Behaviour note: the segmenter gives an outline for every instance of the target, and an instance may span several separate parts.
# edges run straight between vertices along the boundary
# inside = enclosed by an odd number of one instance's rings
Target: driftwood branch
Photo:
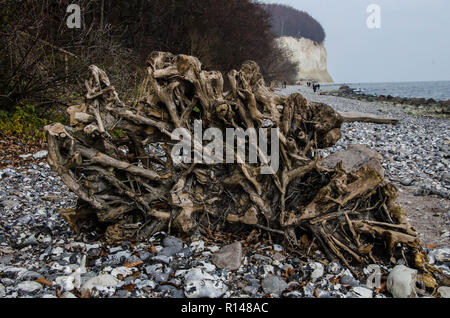
[[[351,111],[353,112],[339,112],[339,113],[343,119],[344,122],[366,122],[380,124],[391,124],[395,125],[398,121],[399,120],[394,118],[388,117],[383,117],[371,114],[357,112]]]

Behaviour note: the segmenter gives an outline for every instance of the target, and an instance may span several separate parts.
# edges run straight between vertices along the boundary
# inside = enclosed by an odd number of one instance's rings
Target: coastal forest
[[[1,119],[10,118],[5,112],[14,112],[18,107],[30,109],[24,105],[32,105],[40,115],[46,116],[59,106],[66,106],[71,94],[80,90],[88,65],[95,63],[106,70],[119,91],[137,100],[139,93],[133,88],[142,75],[148,55],[153,51],[166,51],[176,54],[188,54],[198,57],[206,69],[224,72],[239,67],[245,60],[254,60],[260,65],[265,79],[269,83],[273,80],[291,80],[296,72],[296,65],[289,60],[289,53],[278,47],[273,40],[280,35],[275,26],[285,20],[284,35],[304,36],[319,42],[325,37],[320,25],[305,13],[283,6],[264,5],[251,0],[230,0],[226,1],[212,0],[199,1],[191,0],[166,0],[94,1],[86,0],[78,1],[81,11],[81,28],[68,28],[66,23],[70,13],[65,11],[72,1],[44,1],[6,0],[1,2],[0,19],[0,69],[2,73],[0,87]],[[2,131],[14,132],[14,128],[3,125]]]

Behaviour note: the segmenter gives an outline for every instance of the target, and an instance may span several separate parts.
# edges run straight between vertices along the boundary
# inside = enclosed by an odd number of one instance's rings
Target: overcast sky
[[[328,53],[328,69],[330,74],[337,83],[419,81],[450,80],[450,0],[262,0],[262,2],[286,4],[307,12],[322,24],[327,36],[325,42]],[[365,11],[370,4],[378,4],[381,8],[381,29],[371,29],[367,27],[366,21],[370,14]]]

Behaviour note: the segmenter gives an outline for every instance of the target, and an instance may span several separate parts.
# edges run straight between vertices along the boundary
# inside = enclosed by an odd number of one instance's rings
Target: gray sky
[[[337,83],[418,81],[450,80],[450,0],[262,0],[262,2],[285,4],[307,12],[322,24],[327,35],[325,42],[328,53],[328,69],[330,74]],[[369,29],[365,23],[369,15],[366,11],[369,4],[378,4],[381,8],[381,29]]]

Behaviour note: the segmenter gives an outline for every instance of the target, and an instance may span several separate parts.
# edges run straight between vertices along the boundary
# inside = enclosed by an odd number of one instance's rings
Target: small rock
[[[33,153],[33,157],[35,160],[39,160],[45,158],[47,156],[48,152],[47,150],[43,150],[38,152],[37,151],[34,155]]]
[[[212,256],[212,260],[214,264],[220,268],[228,270],[238,270],[241,264],[242,254],[242,247],[241,243],[237,241],[230,245],[227,245],[223,247],[216,253]]]
[[[4,207],[5,208],[12,209],[19,206],[20,204],[19,202],[11,200],[4,200],[0,202],[0,206]]]
[[[379,265],[377,264],[371,264],[364,268],[363,271],[366,276],[367,274],[367,278],[366,285],[370,288],[380,288],[381,280],[381,269]],[[400,265],[404,265],[402,264],[397,264]]]
[[[64,251],[64,249],[60,247],[55,247],[54,249],[53,247],[51,254],[52,252],[52,255],[58,256],[62,254]]]
[[[115,297],[122,298],[127,298],[132,294],[129,291],[125,290],[119,290],[115,295],[117,296]]]
[[[159,272],[161,273],[156,273],[150,276],[154,279],[154,281],[158,283],[165,282],[169,280],[169,274],[167,273]]]
[[[140,289],[145,288],[155,289],[156,285],[156,283],[154,281],[150,280],[146,280],[138,282],[134,285],[136,285],[136,288]]]
[[[303,287],[303,292],[305,297],[308,298],[313,298],[314,296],[315,288],[314,284],[310,283],[309,283]]]
[[[176,254],[176,256],[184,258],[189,258],[191,257],[193,253],[191,249],[189,247],[185,247],[187,248],[184,248],[179,252]]]
[[[19,274],[17,278],[19,280],[25,281],[25,280],[29,281],[33,281],[42,276],[41,274],[34,271],[26,271],[19,273]]]
[[[360,286],[356,287],[354,287],[350,290],[361,298],[373,298],[373,293],[371,289]]]
[[[151,256],[152,254],[148,252],[144,251],[140,251],[139,254],[139,256],[140,260],[144,261],[144,262],[148,260]]]
[[[160,256],[165,256],[169,257],[173,256],[178,253],[182,250],[182,246],[181,248],[178,246],[167,246],[169,247],[165,247],[157,254]]]
[[[285,298],[302,298],[302,293],[298,291],[293,291],[289,292],[285,294],[284,295]]]
[[[113,247],[109,249],[109,252],[112,253],[116,253],[120,251],[122,251],[122,247],[120,246],[116,246],[118,247]]]
[[[18,223],[21,224],[27,224],[32,220],[31,216],[27,215],[18,219],[17,220]]]
[[[14,267],[6,267],[6,268],[2,270],[4,276],[11,279],[14,279],[27,272],[28,271],[24,268]]]
[[[102,252],[101,248],[97,247],[98,248],[91,248],[86,252],[88,256],[93,257],[99,257],[101,254],[101,250]]]
[[[202,252],[204,249],[204,241],[195,241],[190,244],[191,251],[192,250],[194,252]]]
[[[340,283],[343,285],[357,286],[358,284],[358,282],[353,276],[349,275],[345,275],[341,278]]]
[[[173,290],[170,294],[169,297],[172,298],[176,299],[185,298],[185,296],[184,291],[180,289],[175,289],[177,290]]]
[[[18,284],[18,289],[19,295],[34,295],[37,293],[42,290],[42,285],[36,282],[32,281],[25,281]]]
[[[275,253],[272,258],[274,258],[272,259],[279,262],[283,262],[286,258],[285,256],[279,253]]]
[[[442,248],[440,249],[436,249],[432,250],[429,254],[430,264],[434,264],[436,262],[444,263],[445,262],[450,262],[450,248]]]
[[[324,267],[321,263],[315,262],[308,265],[311,270],[312,270],[310,278],[314,281],[323,276],[324,272]]]
[[[450,298],[450,287],[444,286],[438,288],[437,292],[440,296],[442,298]]]
[[[244,287],[243,291],[248,294],[251,295],[253,295],[257,293],[258,289],[257,287],[253,286],[248,286]]]
[[[215,280],[214,276],[205,272],[202,268],[190,268],[184,275],[185,281],[204,280]],[[175,275],[177,276],[177,272]]]
[[[269,257],[264,255],[258,254],[253,254],[251,258],[257,261],[260,261],[264,263],[271,263],[272,261],[273,260]]]
[[[92,292],[93,288],[110,287],[116,287],[119,282],[119,280],[113,276],[108,274],[104,274],[92,278],[87,281],[81,288],[82,293],[84,293],[87,291]]]
[[[396,265],[389,274],[387,281],[387,287],[388,291],[392,294],[394,298],[416,298],[417,296],[415,289],[415,287],[417,276],[417,270],[412,269],[407,267],[403,265]]]
[[[162,263],[166,264],[170,264],[170,263],[172,259],[173,258],[165,255],[157,255],[153,257],[152,258],[153,261]]]
[[[415,180],[414,180],[410,178],[403,178],[405,179],[401,179],[400,182],[403,186],[409,186],[413,185],[413,184]]]
[[[183,248],[183,242],[179,239],[175,237],[171,236],[167,236],[163,239],[162,243],[164,247],[174,247],[180,250]]]
[[[335,262],[330,262],[327,267],[326,269],[328,273],[335,275],[339,273],[341,269],[341,267],[339,263]]]
[[[163,266],[161,263],[156,263],[158,264],[155,264],[148,266],[145,267],[145,270],[147,274],[152,276],[156,274],[158,274],[162,272]]]
[[[277,276],[272,276],[264,279],[263,278],[262,285],[263,291],[267,294],[277,295],[277,296],[281,295],[282,292],[287,289],[288,285],[284,280]]]
[[[281,245],[275,244],[273,246],[273,250],[277,252],[279,252],[283,251],[283,247]]]
[[[208,248],[210,252],[214,253],[220,250],[220,247],[216,245],[212,245],[214,246],[209,246]]]
[[[13,257],[12,255],[5,255],[7,256],[0,257],[0,264],[7,264],[11,262]],[[1,239],[0,242],[1,244]]]
[[[132,269],[127,267],[121,266],[122,267],[115,268],[111,271],[111,275],[115,277],[117,277],[120,275],[125,278],[133,273],[133,271]]]
[[[4,298],[6,295],[5,288],[1,283],[0,285],[0,298]]]
[[[216,270],[216,266],[210,263],[209,263],[202,261],[200,262],[201,264],[200,268],[204,269],[206,272],[211,273],[215,272]]]
[[[73,298],[71,299],[76,298],[77,298],[75,295],[70,292],[66,291],[68,292],[64,292],[61,296],[61,298],[70,298],[68,299]]]
[[[203,280],[191,280],[186,283],[185,288],[185,296],[188,298],[217,298],[222,296],[226,291],[226,287],[221,281]]]
[[[268,277],[275,274],[275,270],[274,266],[270,265],[261,265],[258,270],[261,277],[264,278]]]

